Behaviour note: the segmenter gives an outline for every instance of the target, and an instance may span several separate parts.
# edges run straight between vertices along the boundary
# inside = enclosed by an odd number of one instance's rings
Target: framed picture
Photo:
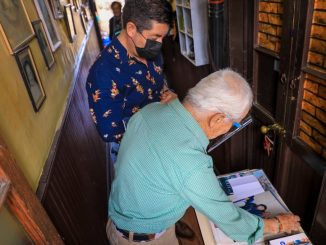
[[[81,12],[80,11],[80,16],[83,29],[85,34],[87,34],[87,25],[84,14]]]
[[[60,5],[60,0],[50,0],[51,6],[53,11],[53,15],[55,19],[60,19],[64,17],[64,16],[61,4]]]
[[[22,0],[0,0],[0,31],[4,38],[6,44],[11,54],[15,53],[16,51],[32,39],[34,35],[34,32],[27,13],[24,5]]]
[[[42,20],[44,24],[44,28],[48,38],[51,48],[53,52],[61,45],[61,41],[59,37],[58,31],[57,31],[55,23],[51,15],[49,7],[47,3],[47,1],[41,0],[34,0],[35,5],[37,9],[40,19]]]
[[[39,20],[32,22],[32,23],[34,30],[35,33],[38,40],[39,45],[46,64],[49,70],[52,67],[55,62],[53,54],[52,54],[50,46],[47,38],[46,37],[45,31],[41,20]]]
[[[46,97],[45,93],[36,68],[32,55],[28,46],[15,54],[16,58],[16,59],[25,84],[27,90],[33,106],[35,112],[39,111],[40,108],[44,101]]]
[[[78,0],[73,0],[73,4],[75,7],[75,11],[81,10],[80,9],[80,4]]]
[[[73,16],[72,5],[70,4],[68,4],[64,6],[65,12],[64,10],[65,16],[65,20],[69,37],[70,41],[70,42],[74,42],[75,38],[76,40],[76,34],[77,36],[74,20]]]
[[[88,9],[83,5],[81,5],[81,12],[84,16],[84,19],[87,23],[89,20],[88,13]]]

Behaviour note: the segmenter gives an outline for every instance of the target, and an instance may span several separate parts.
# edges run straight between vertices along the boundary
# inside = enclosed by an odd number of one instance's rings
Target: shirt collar
[[[135,58],[134,57],[129,55],[126,49],[121,43],[118,38],[114,38],[109,46],[113,46],[119,51],[120,59],[123,62],[121,63],[126,63],[131,59],[132,59],[141,64],[143,64],[143,63],[139,61]],[[151,62],[158,62],[156,61],[162,58],[159,56],[154,60],[152,61],[147,61],[149,66],[149,63]]]
[[[109,47],[114,46],[119,52],[120,59],[122,62],[123,63],[127,63],[129,59],[129,57],[126,49],[121,43],[118,39],[119,38],[114,38],[110,44]]]
[[[209,143],[209,140],[204,132],[198,123],[190,113],[185,108],[178,99],[174,100],[168,104],[172,109],[176,111],[177,114],[181,117],[182,121],[185,125],[192,133],[193,134],[204,149],[206,152],[206,149]]]

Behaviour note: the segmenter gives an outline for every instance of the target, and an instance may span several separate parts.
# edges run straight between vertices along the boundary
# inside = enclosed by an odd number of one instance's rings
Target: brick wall
[[[315,0],[313,16],[311,32],[309,48],[308,57],[308,65],[309,67],[319,71],[326,72],[326,0]]]
[[[315,76],[306,74],[304,85],[302,107],[302,111],[301,115],[299,137],[317,153],[326,159],[326,81]],[[314,8],[309,45],[307,64],[309,68],[325,73],[326,71],[326,0],[315,0],[314,4]]]
[[[317,153],[326,159],[326,81],[318,78],[314,76],[307,74],[304,83],[304,89],[302,105],[302,114],[300,122],[300,128],[299,137]]]
[[[280,49],[281,38],[282,26],[283,1],[284,0],[259,0],[259,12],[258,41],[258,45],[264,48],[268,49],[277,53],[279,53]]]

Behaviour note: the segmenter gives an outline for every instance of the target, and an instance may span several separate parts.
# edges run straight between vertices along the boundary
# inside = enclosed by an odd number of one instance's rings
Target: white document
[[[268,243],[271,245],[278,245],[295,244],[308,245],[312,244],[309,240],[305,233],[300,233],[298,234],[281,238],[273,240],[272,240]]]
[[[247,175],[249,176],[244,176],[236,178],[229,179],[228,181],[230,184],[232,188],[234,194],[230,197],[232,201],[233,202],[252,196],[256,195],[265,191],[255,176],[251,175]]]

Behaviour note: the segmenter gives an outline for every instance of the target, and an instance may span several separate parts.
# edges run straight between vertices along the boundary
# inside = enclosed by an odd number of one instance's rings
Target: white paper
[[[233,202],[255,195],[264,192],[264,190],[259,182],[256,177],[252,175],[247,175],[249,176],[244,176],[236,178],[229,179],[228,181],[230,184],[232,188],[234,194],[231,197],[231,198]]]
[[[300,233],[298,234],[281,238],[273,240],[272,240],[268,243],[271,245],[278,245],[295,244],[300,244],[305,245],[312,244],[309,240],[305,234],[306,233]]]

